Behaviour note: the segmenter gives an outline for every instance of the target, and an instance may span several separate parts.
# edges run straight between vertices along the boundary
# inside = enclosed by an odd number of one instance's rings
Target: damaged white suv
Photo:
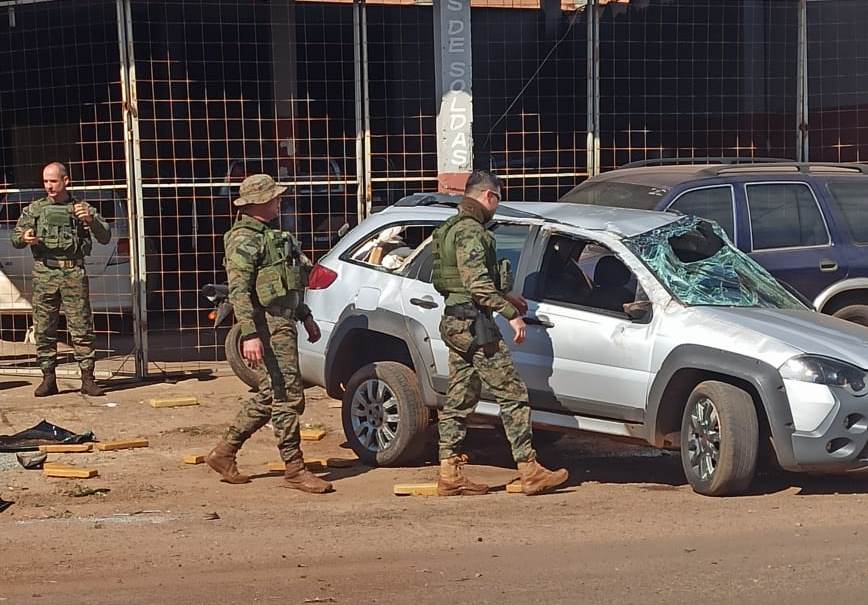
[[[527,342],[511,346],[518,367],[529,388],[534,427],[564,431],[586,431],[633,439],[659,447],[680,448],[685,475],[696,491],[710,496],[744,493],[754,477],[758,459],[769,453],[787,471],[840,472],[868,467],[868,328],[814,312],[732,245],[714,222],[674,214],[559,203],[502,203],[491,225],[500,256],[510,259],[516,290],[529,300]],[[315,344],[300,341],[303,376],[343,401],[343,424],[349,444],[365,461],[386,465],[404,464],[421,454],[432,431],[427,430],[443,400],[448,380],[447,351],[438,331],[444,301],[432,286],[431,231],[455,212],[458,197],[416,194],[367,219],[347,235],[313,270],[307,300],[322,328],[323,338]],[[475,410],[478,419],[497,419],[499,407],[483,398]],[[510,334],[504,318],[497,318],[505,334]]]

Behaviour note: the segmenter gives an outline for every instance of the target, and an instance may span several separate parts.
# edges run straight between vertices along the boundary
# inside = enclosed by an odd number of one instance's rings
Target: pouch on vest
[[[75,223],[71,213],[71,206],[65,205],[50,204],[43,207],[37,219],[36,234],[46,248],[52,252],[64,254],[74,254],[79,245],[79,239]]]
[[[502,292],[509,292],[512,290],[514,283],[514,279],[511,270],[511,263],[509,259],[505,258],[498,259],[497,268],[497,280],[496,287]]]
[[[284,281],[284,277],[282,269],[280,265],[271,265],[259,269],[257,273],[255,288],[260,304],[264,307],[268,307],[276,303],[288,295],[289,291]]]

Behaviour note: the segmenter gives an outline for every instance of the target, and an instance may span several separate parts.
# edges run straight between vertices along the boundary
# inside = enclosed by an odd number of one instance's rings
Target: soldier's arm
[[[23,236],[25,232],[31,229],[35,230],[36,222],[31,210],[31,205],[29,205],[24,208],[10,237],[11,242],[14,248],[19,249],[24,248],[28,245],[23,240]]]
[[[499,313],[509,321],[519,315],[518,311],[496,287],[485,264],[485,247],[483,243],[483,227],[470,221],[461,221],[467,225],[460,224],[454,227],[455,246],[459,276],[463,284],[467,289],[476,303],[482,307]]]
[[[256,331],[254,320],[254,307],[252,293],[255,287],[256,268],[258,264],[260,252],[259,237],[245,237],[233,237],[227,242],[226,253],[226,267],[229,284],[229,300],[233,307],[237,323],[239,324],[242,338],[255,335]]]
[[[91,233],[98,242],[103,245],[108,244],[111,239],[111,228],[108,222],[94,209],[93,220],[89,226]]]

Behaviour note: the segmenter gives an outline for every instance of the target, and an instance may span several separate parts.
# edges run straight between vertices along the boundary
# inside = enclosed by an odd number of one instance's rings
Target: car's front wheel
[[[745,492],[753,479],[756,469],[759,439],[758,419],[752,398],[749,393],[733,385],[716,381],[705,381],[696,386],[689,397],[683,413],[681,433],[681,459],[686,477],[695,491],[701,494],[712,496],[738,495]]]
[[[427,445],[427,428],[429,424],[429,414],[418,387],[416,374],[408,367],[397,362],[386,361],[368,364],[356,371],[349,380],[343,399],[342,412],[343,427],[348,443],[360,460],[369,465],[398,466],[411,463],[421,456]]]

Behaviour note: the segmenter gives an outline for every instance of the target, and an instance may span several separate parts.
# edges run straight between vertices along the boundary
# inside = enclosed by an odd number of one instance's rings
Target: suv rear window
[[[581,184],[563,196],[559,201],[583,204],[635,209],[654,209],[668,192],[670,187],[641,185],[630,183],[609,181],[598,182]]]
[[[828,188],[841,213],[847,222],[854,241],[861,243],[868,243],[868,179],[859,177],[844,179],[829,179]]]

